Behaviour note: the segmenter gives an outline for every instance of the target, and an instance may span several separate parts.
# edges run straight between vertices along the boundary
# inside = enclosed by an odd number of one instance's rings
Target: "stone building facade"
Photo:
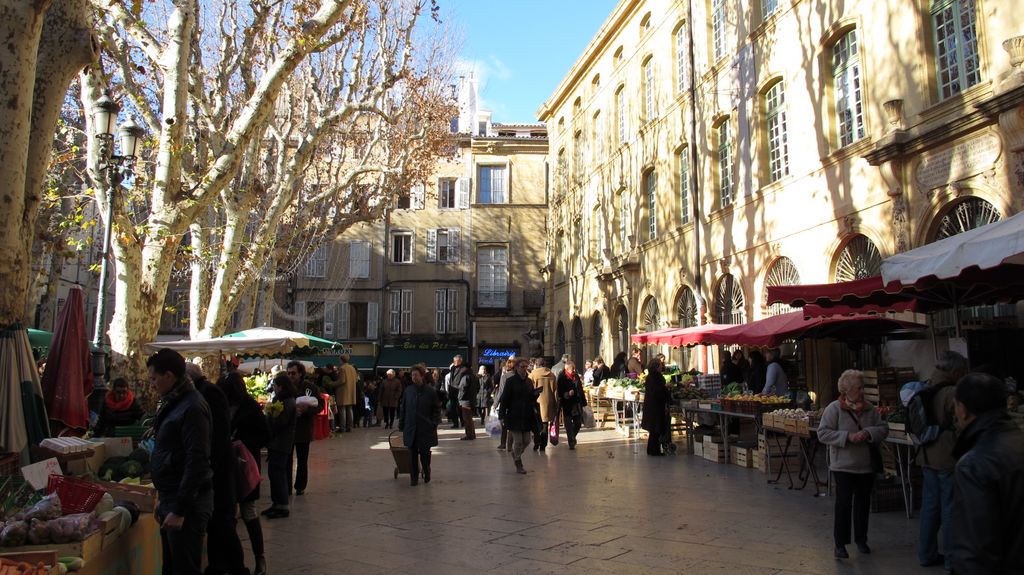
[[[551,244],[548,272],[548,353],[568,352],[580,359],[627,350],[631,333],[672,326],[752,321],[783,310],[764,305],[767,285],[842,281],[876,274],[882,258],[1024,210],[1024,18],[1011,0],[828,1],[622,0],[537,115],[549,128],[549,161],[552,167]],[[696,352],[676,350],[673,358],[690,366],[699,363]],[[1014,312],[996,308],[988,316]]]

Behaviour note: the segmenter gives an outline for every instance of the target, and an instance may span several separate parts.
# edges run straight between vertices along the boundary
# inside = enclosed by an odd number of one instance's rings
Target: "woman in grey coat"
[[[867,534],[870,506],[870,498],[874,477],[871,458],[871,449],[879,447],[888,434],[888,427],[872,404],[863,398],[863,372],[856,370],[845,370],[838,380],[839,399],[826,406],[817,431],[818,441],[829,446],[830,468],[835,478],[836,492],[834,531],[835,554],[836,558],[849,558],[846,546],[850,541],[850,530],[851,518],[853,523],[853,539],[860,553],[868,555]]]

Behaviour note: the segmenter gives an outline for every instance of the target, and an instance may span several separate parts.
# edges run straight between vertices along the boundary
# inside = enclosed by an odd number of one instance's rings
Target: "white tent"
[[[209,354],[218,353],[228,355],[273,355],[290,353],[297,347],[310,347],[310,338],[304,334],[281,329],[264,327],[245,331],[217,338],[163,342],[159,341],[147,343],[146,348],[151,352],[163,348],[169,348],[183,354]]]

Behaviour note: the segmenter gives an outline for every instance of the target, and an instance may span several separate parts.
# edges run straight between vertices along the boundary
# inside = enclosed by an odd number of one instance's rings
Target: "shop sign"
[[[397,349],[410,350],[456,350],[465,349],[465,346],[454,343],[435,341],[418,341],[407,340],[396,343],[393,347]]]
[[[510,356],[518,355],[521,350],[517,347],[506,347],[488,346],[480,349],[479,356],[479,363],[494,363],[497,361],[503,362]]]

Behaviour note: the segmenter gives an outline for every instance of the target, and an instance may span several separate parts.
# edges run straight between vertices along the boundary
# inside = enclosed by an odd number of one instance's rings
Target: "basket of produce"
[[[56,493],[60,500],[61,508],[65,514],[91,513],[100,501],[105,491],[94,483],[67,476],[52,474],[49,478],[47,493],[51,494]]]

